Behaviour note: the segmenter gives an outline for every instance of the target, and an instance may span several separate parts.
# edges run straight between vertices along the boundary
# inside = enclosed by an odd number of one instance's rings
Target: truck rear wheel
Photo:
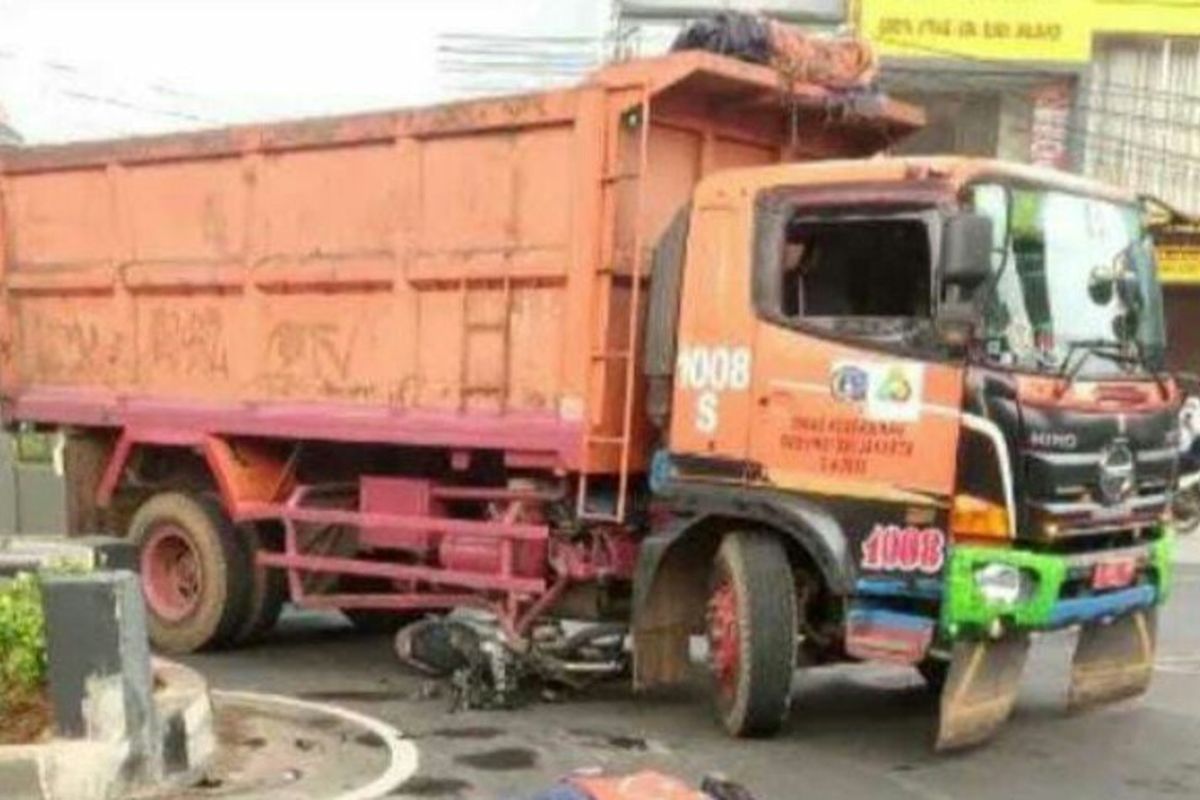
[[[139,547],[141,578],[147,609],[150,640],[158,650],[173,654],[188,653],[229,643],[246,620],[251,598],[251,550],[214,499],[173,492],[156,494],[141,505],[130,522],[129,539]]]
[[[719,719],[729,733],[737,737],[764,736],[777,732],[786,719],[790,706],[791,684],[795,667],[797,618],[795,583],[784,546],[772,535],[759,532],[737,532],[726,535],[716,555],[707,606],[708,646],[715,704]]]
[[[250,644],[260,639],[273,629],[288,597],[287,573],[283,569],[258,566],[254,559],[260,550],[273,551],[280,550],[282,532],[272,529],[269,523],[239,525],[238,534],[244,537],[249,546],[250,568],[250,594],[246,613],[231,640],[234,645]]]

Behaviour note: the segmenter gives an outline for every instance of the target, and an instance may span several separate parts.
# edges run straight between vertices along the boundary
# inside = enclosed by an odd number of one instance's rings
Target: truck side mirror
[[[957,287],[961,294],[969,294],[986,281],[991,272],[991,259],[994,248],[992,219],[983,215],[964,212],[946,218],[943,226],[941,268],[943,286]]]
[[[942,300],[934,324],[938,339],[953,352],[963,352],[973,335],[978,312],[970,298],[977,289],[988,279],[992,271],[991,259],[994,249],[992,220],[987,216],[964,212],[948,217],[943,224],[941,256],[941,277],[943,286],[950,290]]]

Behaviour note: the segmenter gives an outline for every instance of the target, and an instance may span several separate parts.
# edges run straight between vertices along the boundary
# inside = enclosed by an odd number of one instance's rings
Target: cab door
[[[830,341],[765,321],[759,325],[755,351],[749,459],[760,466],[766,482],[781,488],[822,494],[883,498],[910,492],[945,497],[952,492],[955,475],[961,394],[961,370]]]
[[[761,467],[765,482],[779,488],[825,496],[915,504],[950,497],[955,481],[963,373],[959,365],[936,362],[916,344],[914,334],[924,324],[927,336],[932,312],[936,214],[880,208],[840,218],[795,212],[779,232],[783,246],[760,250],[778,253],[778,263],[756,265],[756,328],[748,458]]]
[[[749,248],[745,211],[720,188],[697,200],[690,230],[681,299],[671,412],[670,448],[673,454],[687,456],[706,478],[737,480],[744,474],[753,374],[753,341],[757,325],[749,302],[750,286],[746,254]]]

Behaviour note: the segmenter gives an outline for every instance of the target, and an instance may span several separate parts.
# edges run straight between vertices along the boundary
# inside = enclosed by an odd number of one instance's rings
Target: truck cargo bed
[[[887,101],[868,118],[851,113],[831,122],[826,108],[835,96],[818,86],[796,86],[783,103],[776,72],[702,52],[608,66],[573,89],[395,112],[99,143],[13,150],[0,154],[0,283],[0,375],[4,420],[59,424],[496,449],[570,469],[582,463],[585,443],[597,448],[586,461],[590,472],[614,470],[616,455],[600,440],[623,435],[622,406],[639,388],[629,384],[631,273],[644,281],[649,248],[703,175],[714,170],[798,158],[871,153],[920,122],[918,112]],[[643,456],[646,435],[640,413],[628,434],[636,460]],[[644,150],[638,146],[646,109],[651,121]],[[792,142],[797,119],[804,125],[804,137]]]

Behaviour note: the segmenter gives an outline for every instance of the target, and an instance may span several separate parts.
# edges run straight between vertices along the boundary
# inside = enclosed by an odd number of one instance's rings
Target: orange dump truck
[[[1072,694],[1080,703],[1140,691],[1148,681],[1155,607],[1168,590],[1170,535],[1162,520],[1175,468],[1169,440],[1177,392],[1159,372],[1162,303],[1131,196],[1051,172],[966,160],[865,159],[920,125],[920,112],[863,89],[834,89],[712,53],[688,52],[605,67],[574,89],[406,111],[133,140],[6,151],[0,158],[0,385],[6,425],[61,432],[73,530],[113,529],[137,542],[154,644],[172,653],[248,641],[273,625],[282,604],[338,609],[363,626],[389,626],[464,606],[489,612],[498,640],[564,679],[602,672],[624,650],[566,635],[554,619],[628,621],[637,687],[682,680],[692,633],[707,634],[716,708],[724,726],[737,735],[770,733],[785,721],[794,666],[818,661],[878,659],[911,664],[944,690],[940,742],[947,747],[981,739],[1007,715],[1031,631],[1083,624]]]

